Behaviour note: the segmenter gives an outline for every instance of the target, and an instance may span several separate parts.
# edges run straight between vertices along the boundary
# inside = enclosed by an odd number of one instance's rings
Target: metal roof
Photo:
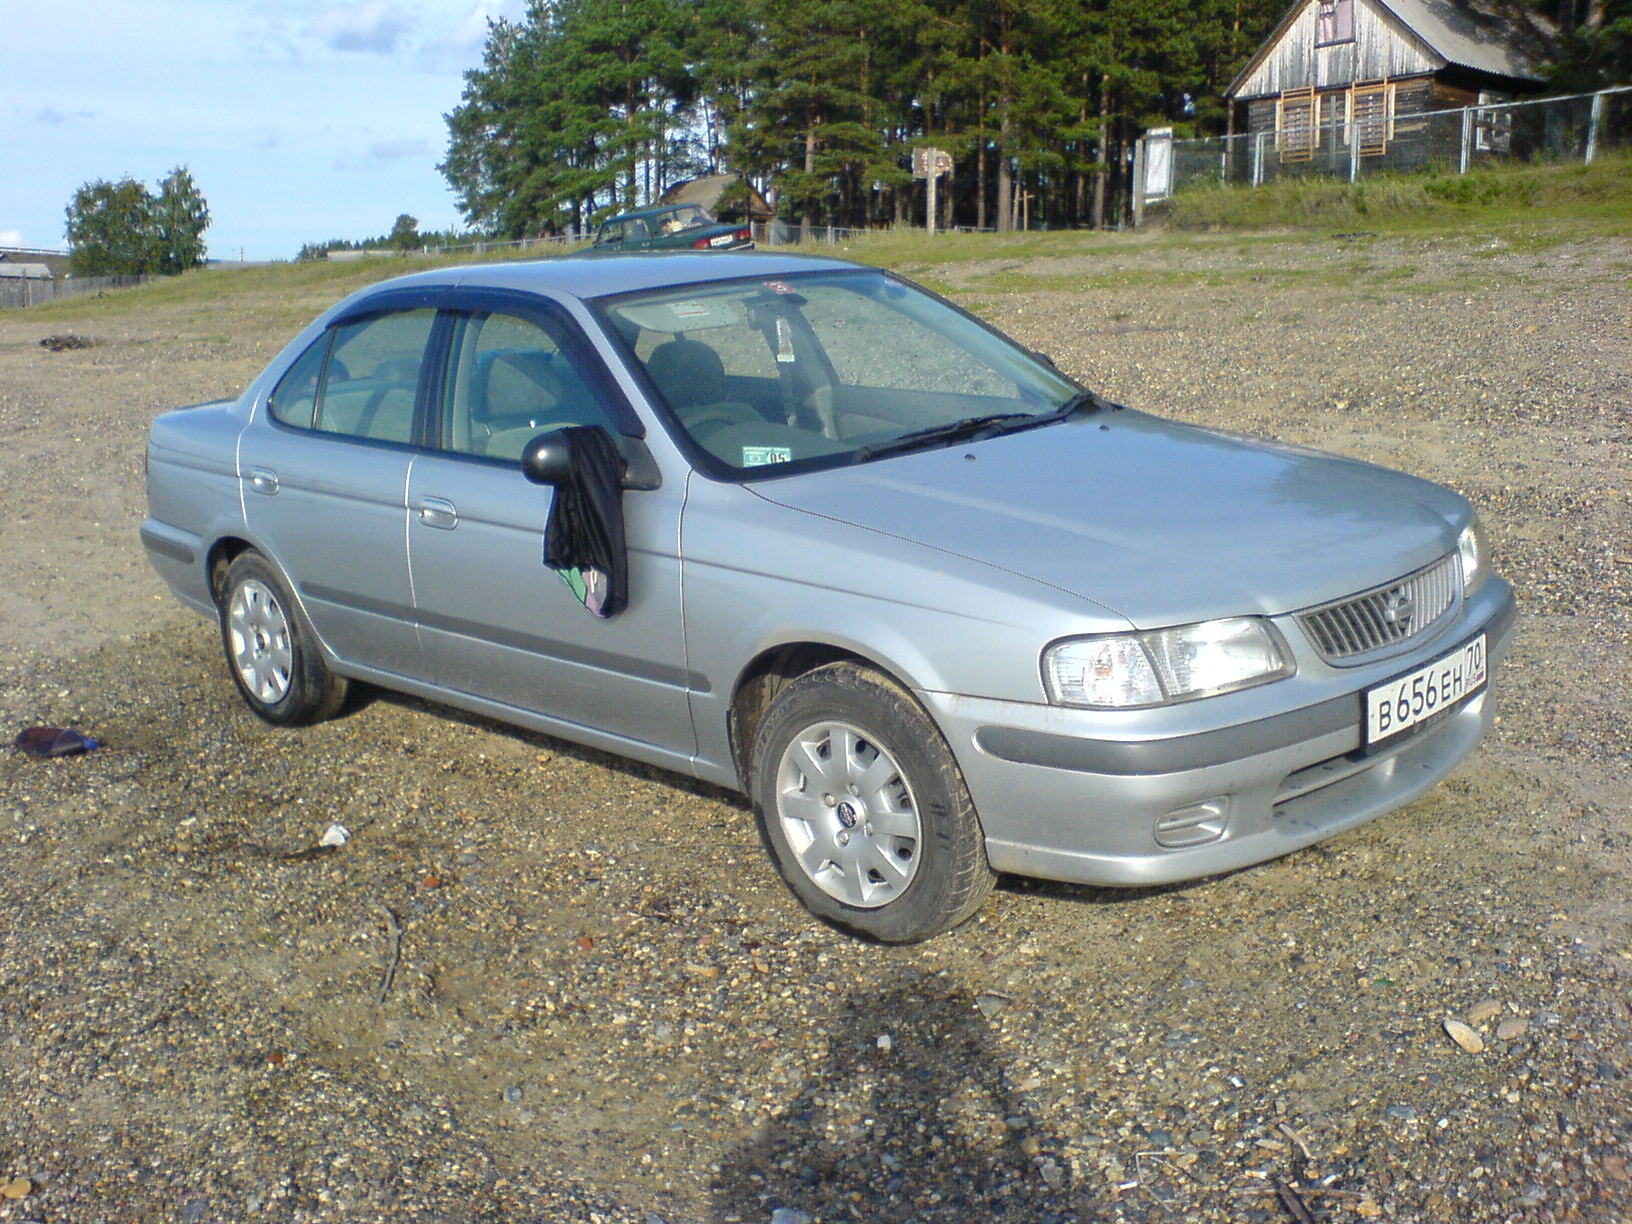
[[[741,207],[729,206],[756,219],[769,219],[774,212],[761,194],[746,180],[738,176],[721,174],[705,176],[676,184],[667,189],[662,196],[662,203],[695,203],[714,211],[721,208],[721,200],[728,195],[741,194]]]
[[[1540,79],[1540,64],[1546,57],[1550,30],[1538,28],[1534,15],[1488,5],[1446,0],[1372,0],[1399,20],[1447,62],[1500,76]]]

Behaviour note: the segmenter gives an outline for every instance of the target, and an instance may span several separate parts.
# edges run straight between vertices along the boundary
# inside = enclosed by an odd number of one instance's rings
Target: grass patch
[[[1047,291],[1069,293],[1147,288],[1227,288],[1244,284],[1331,284],[1361,291],[1472,291],[1482,282],[1475,276],[1451,286],[1419,282],[1418,268],[1368,257],[1372,241],[1403,235],[1464,243],[1480,259],[1598,237],[1632,237],[1632,152],[1616,152],[1591,165],[1492,166],[1468,174],[1378,175],[1355,184],[1319,178],[1280,181],[1260,188],[1220,187],[1186,190],[1139,232],[1055,231],[1002,234],[887,230],[782,249],[788,253],[831,256],[894,269],[947,296],[993,302],[993,294]],[[270,335],[290,336],[330,303],[364,286],[396,276],[442,266],[517,259],[513,249],[481,254],[277,263],[258,267],[202,269],[135,288],[72,297],[4,314],[7,319],[77,327],[132,317],[162,318],[164,327],[219,343],[222,310]],[[1340,257],[1335,265],[1291,252],[1293,245]],[[1224,255],[1228,265],[1219,269],[1216,260],[1185,258],[1192,253]],[[1614,265],[1623,277],[1631,265]]]
[[[1491,165],[1459,175],[1453,173],[1387,174],[1354,182],[1315,177],[1280,180],[1256,188],[1232,185],[1191,188],[1176,195],[1165,215],[1177,231],[1363,228],[1370,231],[1502,232],[1504,238],[1531,247],[1597,234],[1632,235],[1632,154],[1619,151],[1587,165]]]
[[[778,249],[805,254],[826,254],[879,267],[890,267],[922,281],[932,268],[996,259],[1021,261],[1053,257],[1075,257],[1118,252],[1127,248],[1130,236],[1104,231],[1067,230],[1018,232],[1005,234],[953,232],[930,235],[917,228],[859,233],[834,244],[812,243]]]

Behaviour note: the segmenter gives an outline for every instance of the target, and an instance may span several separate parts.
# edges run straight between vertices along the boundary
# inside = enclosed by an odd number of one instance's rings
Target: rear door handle
[[[419,521],[426,526],[446,530],[453,530],[458,525],[458,515],[456,507],[452,502],[441,498],[425,497],[420,500],[417,508]]]
[[[265,495],[274,495],[279,491],[280,482],[276,473],[270,469],[262,467],[253,467],[250,471],[249,483],[252,490]]]

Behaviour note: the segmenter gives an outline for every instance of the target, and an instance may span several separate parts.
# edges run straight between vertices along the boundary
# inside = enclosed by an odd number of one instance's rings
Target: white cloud
[[[429,141],[422,139],[405,139],[392,141],[379,141],[369,145],[361,154],[344,154],[335,161],[336,168],[344,170],[365,169],[415,159],[429,159],[435,156]]]
[[[425,42],[424,53],[428,59],[448,63],[461,68],[478,66],[486,43],[489,21],[501,19],[518,20],[526,13],[522,0],[478,0],[465,17],[446,32]]]
[[[303,33],[320,39],[335,51],[388,54],[396,50],[405,39],[413,23],[409,16],[389,0],[363,0],[359,3],[332,8],[321,13],[306,25]]]
[[[14,229],[0,230],[0,247],[19,247],[23,246],[21,231]]]
[[[40,108],[34,112],[32,118],[39,123],[51,125],[59,125],[67,123],[71,120],[84,120],[94,118],[96,113],[88,110],[81,110],[68,114],[48,105]]]

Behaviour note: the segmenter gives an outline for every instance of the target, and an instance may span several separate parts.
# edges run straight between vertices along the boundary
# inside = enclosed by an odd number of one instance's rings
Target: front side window
[[[458,453],[510,460],[518,460],[527,442],[540,433],[569,425],[603,425],[610,430],[614,427],[556,333],[537,321],[508,314],[483,312],[457,316],[453,326],[449,372],[440,419],[440,447]]]
[[[647,225],[643,218],[629,217],[604,224],[597,233],[595,244],[624,244],[643,241],[649,237]]]
[[[847,271],[702,285],[620,297],[603,308],[609,325],[629,345],[681,438],[710,457],[716,474],[741,478],[773,465],[822,466],[857,461],[956,436],[972,440],[993,431],[1028,427],[1079,399],[1079,389],[1049,365],[942,301],[876,271]]]

